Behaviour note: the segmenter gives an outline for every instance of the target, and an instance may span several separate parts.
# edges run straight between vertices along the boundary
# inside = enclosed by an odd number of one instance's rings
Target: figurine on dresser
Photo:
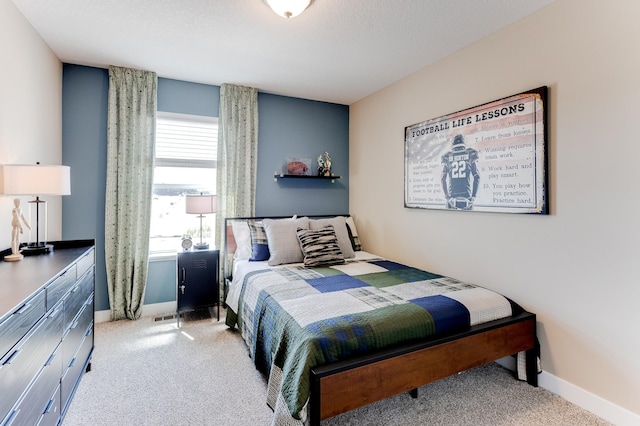
[[[30,231],[31,228],[20,208],[20,199],[16,198],[14,201],[14,207],[12,210],[12,237],[11,244],[12,254],[3,257],[5,261],[18,261],[25,257],[21,254],[20,245],[20,236],[23,232],[22,222]]]

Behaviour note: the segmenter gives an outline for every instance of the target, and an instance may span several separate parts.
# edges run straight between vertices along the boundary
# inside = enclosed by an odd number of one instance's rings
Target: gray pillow
[[[345,216],[338,216],[333,218],[313,219],[309,220],[309,229],[314,230],[320,229],[327,225],[332,225],[334,229],[340,249],[345,259],[355,258],[355,254],[347,228]]]
[[[294,219],[264,219],[263,222],[267,239],[270,256],[268,260],[268,265],[272,266],[291,263],[303,263],[303,254],[296,233],[297,228],[308,229],[309,219],[305,217]]]

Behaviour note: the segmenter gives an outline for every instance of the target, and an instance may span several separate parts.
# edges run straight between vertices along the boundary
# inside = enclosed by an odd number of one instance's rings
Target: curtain
[[[157,75],[152,72],[110,66],[109,73],[107,148],[107,169],[105,222],[105,257],[108,289],[112,321],[123,319],[137,319],[141,316],[147,276],[152,185],[153,178],[155,125],[157,98]]]
[[[253,216],[255,211],[255,198],[258,138],[258,110],[257,89],[253,88],[227,84],[223,84],[220,89],[220,101],[218,127],[217,188],[216,239],[216,247],[223,247],[225,233],[224,224],[224,217]]]

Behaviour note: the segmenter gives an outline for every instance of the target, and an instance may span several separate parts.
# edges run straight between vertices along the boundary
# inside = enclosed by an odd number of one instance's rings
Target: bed
[[[512,355],[518,358],[517,377],[537,387],[538,359],[535,315],[526,311],[512,300],[482,287],[408,266],[362,250],[354,220],[347,215],[330,216],[227,218],[223,265],[227,311],[226,324],[240,332],[257,369],[268,377],[267,403],[274,411],[272,425],[319,424],[323,420],[402,392],[409,392],[415,397],[418,387],[444,377]]]

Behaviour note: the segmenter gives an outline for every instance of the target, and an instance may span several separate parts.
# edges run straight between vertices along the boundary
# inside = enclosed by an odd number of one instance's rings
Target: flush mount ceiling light
[[[299,15],[311,4],[313,0],[262,0],[277,14],[285,18],[291,18],[295,17]]]

